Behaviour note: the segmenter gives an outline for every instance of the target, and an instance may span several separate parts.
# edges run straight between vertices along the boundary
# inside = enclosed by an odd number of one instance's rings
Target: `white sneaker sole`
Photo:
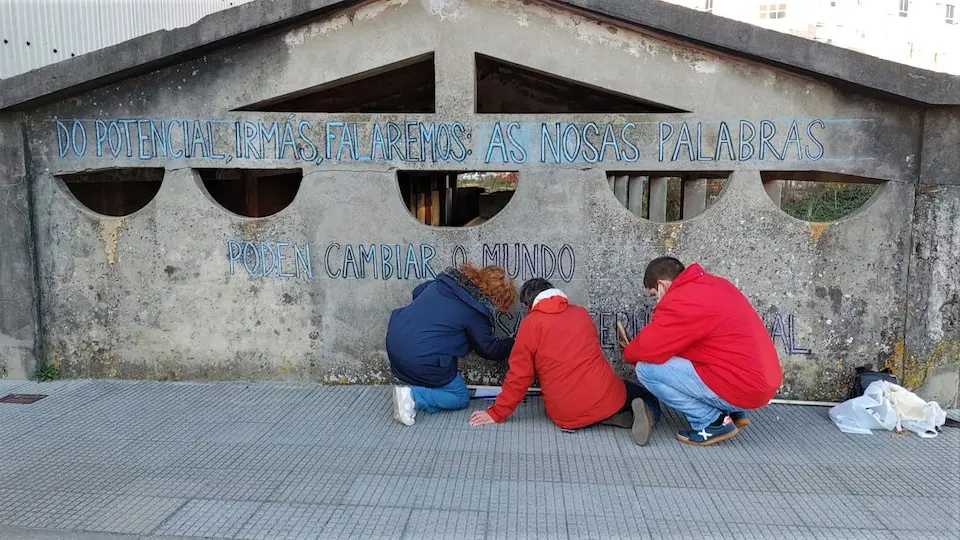
[[[415,417],[411,418],[409,422],[403,420],[403,416],[401,413],[401,404],[402,396],[400,387],[395,387],[393,390],[393,408],[394,412],[393,416],[396,421],[406,426],[412,426],[415,422]]]
[[[398,387],[394,387],[392,391],[393,419],[399,423],[403,424],[400,413],[400,390]]]

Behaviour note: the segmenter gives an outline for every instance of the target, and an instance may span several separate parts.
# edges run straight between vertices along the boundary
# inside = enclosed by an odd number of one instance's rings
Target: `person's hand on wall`
[[[494,419],[490,416],[488,412],[484,410],[485,411],[476,411],[471,414],[469,421],[469,425],[474,427],[483,425],[494,424],[496,423]]]

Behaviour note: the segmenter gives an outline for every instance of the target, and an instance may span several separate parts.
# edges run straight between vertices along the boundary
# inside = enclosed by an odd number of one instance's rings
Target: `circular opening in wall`
[[[413,171],[398,171],[397,176],[400,193],[405,207],[422,224],[441,227],[469,227],[479,225],[487,221],[506,207],[515,193],[519,178],[519,172]]]
[[[721,172],[645,172],[633,173],[617,172],[607,174],[607,181],[617,200],[632,213],[638,217],[656,222],[675,222],[692,218],[703,213],[719,200],[728,180],[729,173]]]
[[[810,222],[831,222],[840,220],[866,208],[881,186],[883,182],[879,180],[840,174],[817,172],[763,172],[761,175],[766,193],[782,211],[795,218]]]
[[[299,190],[303,176],[302,169],[255,170],[251,169],[198,169],[199,173],[206,189],[212,198],[228,211],[241,216],[255,218],[267,217],[279,213],[293,202]]]
[[[164,174],[164,168],[121,168],[63,175],[59,177],[79,203],[93,211],[106,216],[121,217],[135,213],[151,202],[160,189]]]

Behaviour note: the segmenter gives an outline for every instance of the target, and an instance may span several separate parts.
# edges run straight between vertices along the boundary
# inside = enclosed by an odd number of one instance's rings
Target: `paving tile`
[[[179,496],[189,498],[258,501],[265,501],[278,489],[289,472],[264,469],[237,469],[199,468],[179,469],[174,467],[159,471],[151,475],[139,478],[124,487],[123,492],[134,495],[170,497]]]
[[[560,481],[567,483],[604,484],[628,485],[634,483],[636,479],[631,471],[636,469],[636,461],[632,461],[628,458],[619,456],[585,456],[574,454],[564,454],[558,456],[558,467],[560,471]]]
[[[661,487],[694,488],[704,488],[706,484],[690,461],[674,457],[674,459],[637,459],[629,460],[626,466],[626,471],[635,484],[642,486]]]
[[[483,540],[486,536],[487,517],[485,513],[477,512],[438,510],[423,510],[417,509],[412,511],[401,539],[421,540],[427,538],[466,540],[470,539]]]
[[[106,494],[42,493],[38,495],[35,493],[20,503],[29,502],[29,506],[22,506],[3,522],[4,525],[28,528],[72,530],[80,530],[87,519],[95,515],[103,508],[113,503],[115,499],[114,495]]]
[[[184,505],[188,501],[184,499],[149,497],[138,497],[118,496],[87,514],[78,529],[88,531],[93,531],[132,534],[145,534],[154,530],[164,521]]]
[[[398,538],[406,526],[411,514],[411,509],[364,506],[340,505],[333,512],[322,531],[322,537],[336,539],[357,539],[368,540],[381,539],[385,540]]]
[[[235,538],[250,518],[255,514],[261,503],[221,500],[209,500],[199,499],[190,501],[161,524],[153,533],[157,535],[214,538]]]
[[[500,454],[470,452],[442,451],[437,453],[426,474],[431,477],[454,478],[475,478],[492,480],[497,478],[502,469],[495,469],[496,460]]]
[[[429,476],[440,451],[434,447],[429,447],[409,449],[402,449],[390,447],[364,449],[356,452],[360,459],[355,469],[366,474],[379,475],[394,475]]]
[[[799,526],[776,525],[749,523],[735,523],[727,521],[718,520],[713,523],[653,520],[648,523],[649,530],[653,538],[702,538],[739,540],[754,539],[778,539],[782,538],[806,540],[833,538],[839,539],[854,538],[870,538],[860,535],[861,531],[852,530],[838,531],[842,535],[829,537],[821,536],[825,531]],[[844,535],[852,531],[857,534],[853,537]],[[877,540],[887,540],[881,536],[876,536]]]
[[[512,540],[518,538],[534,538],[548,540],[563,540],[568,538],[566,520],[564,516],[544,514],[531,514],[494,512],[488,515],[486,526],[486,539],[497,539]]]
[[[352,484],[357,480],[357,474],[346,474],[325,469],[317,470],[293,471],[285,479],[266,499],[275,502],[322,504],[339,504],[344,502]]]
[[[345,504],[393,507],[414,507],[417,499],[421,494],[415,491],[417,477],[404,476],[370,475],[358,475],[351,485],[344,499]]]
[[[715,522],[720,511],[708,493],[702,489],[650,487],[635,487],[638,496],[639,504],[643,508],[644,516],[650,519],[668,521]]]
[[[921,497],[898,497],[894,500],[888,497],[860,497],[858,503],[871,509],[876,519],[888,530],[921,532],[960,531],[960,505],[957,498]]]
[[[643,510],[636,492],[632,486],[580,484],[561,484],[561,491],[563,495],[565,509],[567,514],[620,517],[625,514],[639,515]]]
[[[800,518],[802,524],[810,527],[823,528],[880,529],[885,529],[882,521],[878,519],[875,512],[860,497],[849,495],[817,494],[783,494],[786,505],[796,511]]]
[[[639,516],[632,514],[622,514],[616,517],[604,517],[593,515],[575,515],[571,514],[566,517],[568,536],[571,540],[578,539],[651,539],[647,525]],[[668,538],[668,536],[660,535],[652,538]]]
[[[467,410],[418,417],[418,424],[408,428],[391,421],[387,387],[327,387],[278,383],[172,383],[137,381],[60,381],[16,387],[50,395],[32,406],[0,407],[0,531],[69,531],[78,535],[217,538],[501,538],[877,538],[882,540],[952,538],[960,526],[960,465],[957,461],[960,432],[946,429],[937,439],[904,438],[885,433],[857,437],[840,433],[826,416],[826,409],[775,405],[753,413],[751,426],[729,442],[705,449],[679,445],[672,434],[686,424],[674,411],[668,411],[647,447],[634,446],[627,430],[599,426],[565,434],[545,418],[541,400],[529,399],[506,424],[476,429],[465,425],[470,411],[486,407],[477,401]]]
[[[562,515],[566,513],[564,502],[564,497],[561,484],[548,482],[510,481],[496,481],[491,484],[491,496],[490,511],[494,513],[515,513],[541,515]]]
[[[806,520],[800,514],[805,510],[800,504],[800,500],[794,499],[789,500],[783,495],[776,493],[755,493],[739,491],[720,491],[711,490],[704,492],[719,511],[717,515],[723,515],[723,520],[732,523],[784,525],[785,526],[800,526],[806,524]],[[705,521],[700,519],[695,521]]]
[[[334,507],[326,505],[319,505],[276,503],[265,503],[250,517],[236,535],[236,538],[252,540],[311,540],[323,529],[335,511]]]

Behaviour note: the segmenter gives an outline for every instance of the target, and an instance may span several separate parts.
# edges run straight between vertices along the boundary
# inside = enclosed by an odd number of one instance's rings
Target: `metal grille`
[[[34,394],[8,394],[0,399],[0,403],[13,404],[31,404],[48,396],[44,395]]]

